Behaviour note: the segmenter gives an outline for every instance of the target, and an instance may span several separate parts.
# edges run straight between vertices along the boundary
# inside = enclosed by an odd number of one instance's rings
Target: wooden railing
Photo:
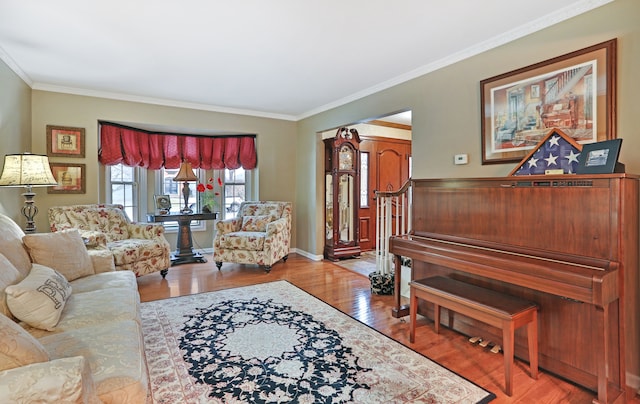
[[[394,270],[394,266],[392,260],[392,254],[389,253],[389,236],[408,234],[411,229],[412,182],[410,178],[398,191],[374,191],[376,202],[376,271],[383,274],[391,274]]]

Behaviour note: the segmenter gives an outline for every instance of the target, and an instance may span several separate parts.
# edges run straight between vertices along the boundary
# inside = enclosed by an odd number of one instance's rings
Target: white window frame
[[[164,168],[157,170],[153,170],[155,178],[154,192],[159,195],[164,195]],[[200,220],[192,220],[190,226],[192,231],[206,231],[207,228],[206,221]],[[171,233],[177,233],[179,229],[178,222],[163,222],[166,232]],[[207,179],[205,170],[198,169],[194,169],[194,172],[198,178],[198,183],[206,183]],[[181,196],[180,201],[181,203],[177,206],[172,206],[172,211],[179,211],[183,206],[184,202]],[[178,190],[182,190],[182,182],[179,182]]]
[[[147,179],[146,170],[142,170],[138,167],[133,167],[133,179],[131,183],[132,187],[132,204],[133,214],[126,213],[130,216],[130,220],[138,222],[142,221],[146,221],[146,213],[141,207],[146,206],[147,197],[145,192],[140,192],[140,189],[146,189],[146,183]],[[112,181],[111,170],[112,166],[106,166],[105,169],[106,173],[105,177],[106,189],[105,198],[105,202],[109,204],[114,204],[113,200],[112,187],[114,183],[119,183],[119,181]],[[126,181],[125,184],[129,184]]]
[[[139,222],[148,222],[147,214],[155,211],[155,205],[148,213],[146,208],[148,199],[147,192],[148,175],[152,175],[154,183],[154,194],[158,195],[162,195],[164,170],[152,170],[152,173],[139,167],[134,167],[133,194],[132,199],[134,215],[129,219]],[[231,212],[227,213],[224,204],[225,197],[224,192],[224,169],[211,171],[199,170],[194,170],[200,182],[206,183],[210,175],[214,178],[221,178],[223,182],[217,205],[220,212],[218,219],[222,219],[235,217],[235,212]],[[253,200],[258,193],[258,168],[251,170],[245,170],[245,201]],[[105,166],[105,203],[113,204],[112,191],[111,166]],[[206,231],[207,226],[206,221],[192,221],[191,227],[192,231]],[[169,233],[178,232],[178,226],[177,222],[164,222],[163,224]]]

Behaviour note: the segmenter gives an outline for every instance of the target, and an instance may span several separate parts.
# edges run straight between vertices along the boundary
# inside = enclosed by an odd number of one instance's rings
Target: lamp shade
[[[198,178],[193,171],[191,163],[184,161],[181,164],[178,174],[173,178],[174,181],[197,182]]]
[[[2,173],[0,176],[0,186],[53,186],[58,184],[52,173],[49,164],[48,157],[44,155],[26,153],[24,154],[15,154],[5,155],[4,165]]]

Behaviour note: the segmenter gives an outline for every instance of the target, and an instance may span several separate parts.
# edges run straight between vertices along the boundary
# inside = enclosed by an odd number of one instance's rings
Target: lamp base
[[[35,193],[31,192],[31,189],[27,189],[29,190],[21,195],[25,198],[25,203],[21,211],[23,215],[26,219],[26,226],[24,232],[28,234],[36,232],[36,227],[34,222],[34,218],[38,211],[38,209],[34,203],[34,199]]]
[[[188,206],[188,202],[190,195],[190,189],[189,185],[187,181],[184,181],[183,184],[182,192],[184,200],[184,207],[181,211],[181,213],[185,214],[189,214],[193,213],[193,210]]]

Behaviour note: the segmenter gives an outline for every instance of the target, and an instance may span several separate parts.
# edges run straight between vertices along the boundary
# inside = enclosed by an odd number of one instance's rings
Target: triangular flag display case
[[[562,170],[562,174],[574,174],[578,166],[579,162],[578,158],[582,150],[582,146],[569,136],[559,129],[553,128],[547,133],[530,153],[524,157],[522,161],[511,171],[510,176],[533,175],[544,175],[550,170]],[[561,174],[559,171],[553,171],[553,174]]]

